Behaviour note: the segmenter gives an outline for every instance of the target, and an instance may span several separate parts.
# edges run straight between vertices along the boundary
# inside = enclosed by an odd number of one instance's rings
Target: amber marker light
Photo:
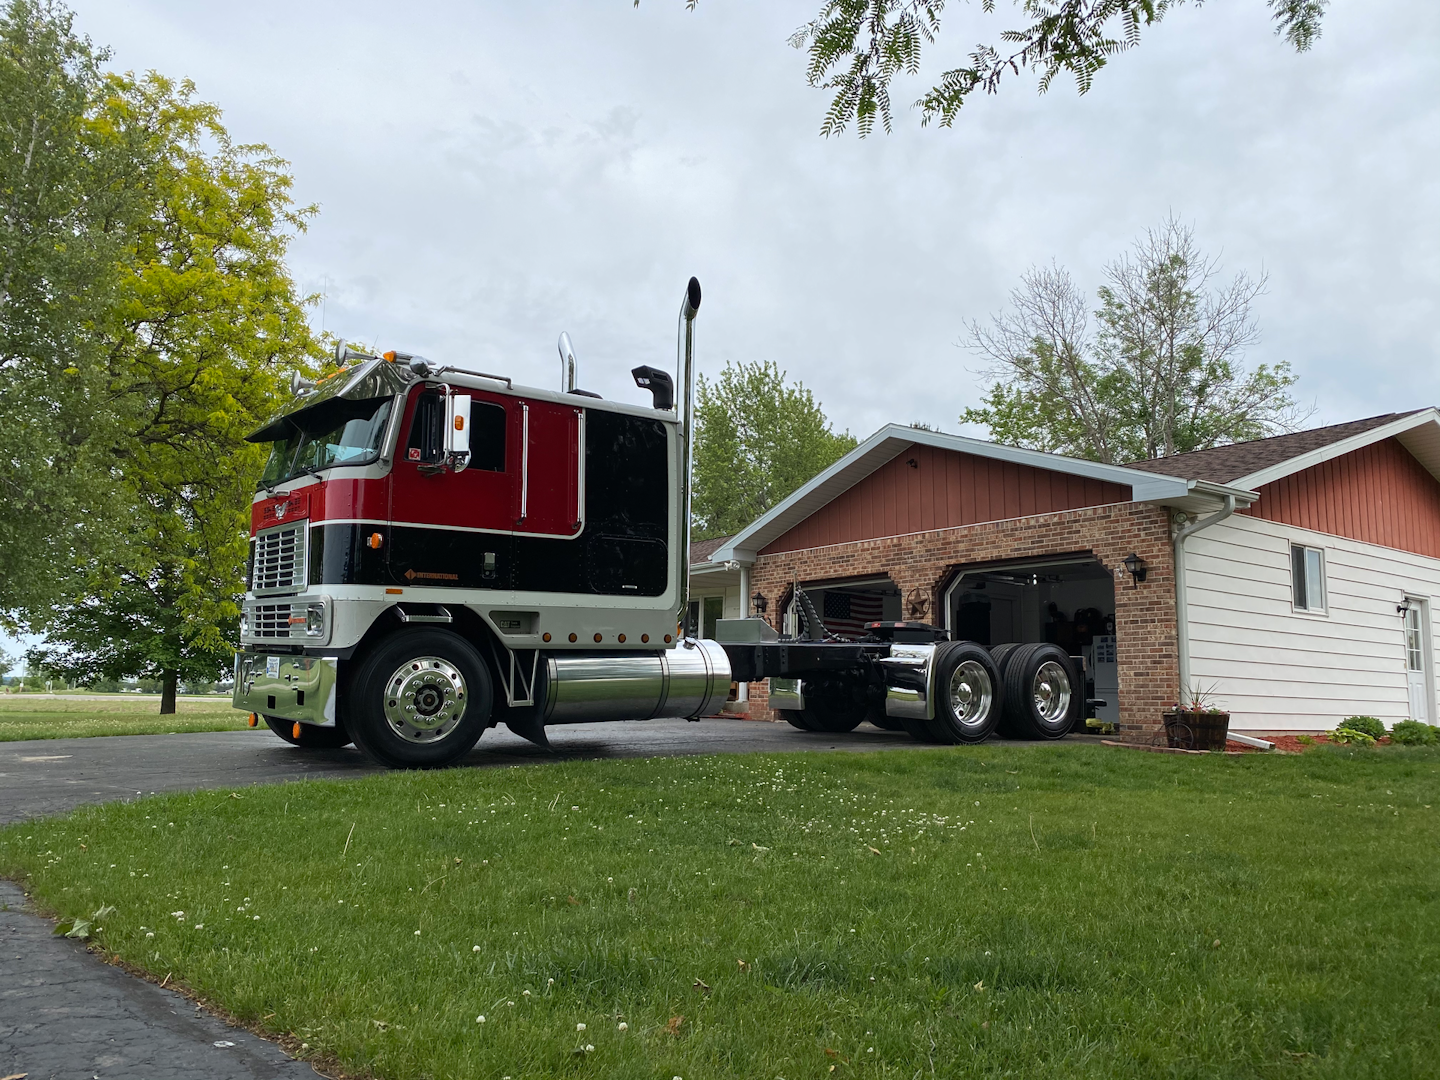
[[[299,722],[295,722],[293,726],[292,733],[293,738],[298,740],[301,736],[301,725]]]
[[[618,635],[618,641],[623,644],[626,640],[626,635],[622,633]]]
[[[545,632],[542,636],[542,640],[547,643],[551,641],[551,635],[549,632]]]
[[[453,422],[455,430],[463,430],[464,426],[464,417],[460,415],[456,415]]]
[[[394,362],[396,358],[396,351],[390,350],[382,353],[382,358],[388,362]]]
[[[399,588],[387,588],[385,591],[387,595],[399,595],[403,594],[403,589]]]
[[[377,532],[370,534],[367,540],[367,545],[372,549],[379,550],[383,545],[384,539],[382,534]]]
[[[602,634],[596,633],[594,636],[594,641],[599,644],[602,640]]]
[[[248,721],[248,725],[250,728],[254,728],[258,727],[258,715],[252,712],[249,716]]]
[[[648,633],[644,633],[641,637],[642,643],[648,643],[649,639]]]
[[[578,638],[576,633],[571,632],[568,637],[569,642],[573,643],[577,642]]]
[[[664,642],[668,644],[672,641],[672,636],[667,633],[664,637]]]

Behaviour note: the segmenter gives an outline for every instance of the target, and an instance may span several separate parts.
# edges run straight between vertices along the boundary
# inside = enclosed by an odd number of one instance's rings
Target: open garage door
[[[900,591],[891,578],[886,576],[856,580],[802,582],[802,587],[813,603],[828,632],[843,640],[858,641],[866,635],[865,625],[871,622],[900,620],[902,604]],[[801,628],[794,595],[792,591],[786,603],[784,633],[794,634]]]
[[[1119,689],[1115,628],[1115,582],[1109,571],[1091,555],[1069,555],[1046,559],[958,568],[942,594],[945,624],[954,639],[973,640],[990,647],[1008,642],[1049,642],[1085,658],[1087,671],[1086,696],[1107,702],[1093,711],[1098,719],[1119,723]]]

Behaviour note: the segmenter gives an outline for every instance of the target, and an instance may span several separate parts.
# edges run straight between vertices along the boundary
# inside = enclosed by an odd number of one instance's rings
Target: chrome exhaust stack
[[[677,621],[683,626],[687,615],[689,583],[689,554],[691,533],[692,479],[692,462],[694,435],[694,323],[701,301],[701,288],[697,278],[692,276],[687,285],[679,316],[677,351],[677,380],[684,398],[684,418],[681,432],[682,444],[679,502],[682,515],[681,544],[676,560],[679,599]]]
[[[572,343],[567,332],[561,332],[558,341],[558,348],[561,364],[561,392],[574,392],[577,384],[577,366]]]

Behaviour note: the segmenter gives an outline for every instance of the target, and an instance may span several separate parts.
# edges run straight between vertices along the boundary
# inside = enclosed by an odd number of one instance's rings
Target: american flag
[[[883,616],[883,597],[880,593],[860,592],[826,591],[824,595],[822,618],[827,630],[840,637],[852,640],[856,640],[865,636],[867,623],[880,620]]]

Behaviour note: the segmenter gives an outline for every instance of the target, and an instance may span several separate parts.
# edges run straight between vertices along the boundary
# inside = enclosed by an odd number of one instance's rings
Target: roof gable
[[[1130,464],[1124,467],[1184,478],[1254,488],[1391,437],[1398,437],[1436,476],[1440,473],[1440,416],[1433,407],[1407,412],[1386,414],[1365,419]]]
[[[978,439],[892,424],[884,427],[732,538],[710,556],[713,561],[752,562],[757,553],[891,460],[915,445],[945,449],[996,461],[1129,487],[1131,500],[1188,506],[1198,496],[1207,507],[1217,505],[1219,495],[1234,494],[1243,506],[1255,498],[1252,491],[1194,480],[993,443]]]

